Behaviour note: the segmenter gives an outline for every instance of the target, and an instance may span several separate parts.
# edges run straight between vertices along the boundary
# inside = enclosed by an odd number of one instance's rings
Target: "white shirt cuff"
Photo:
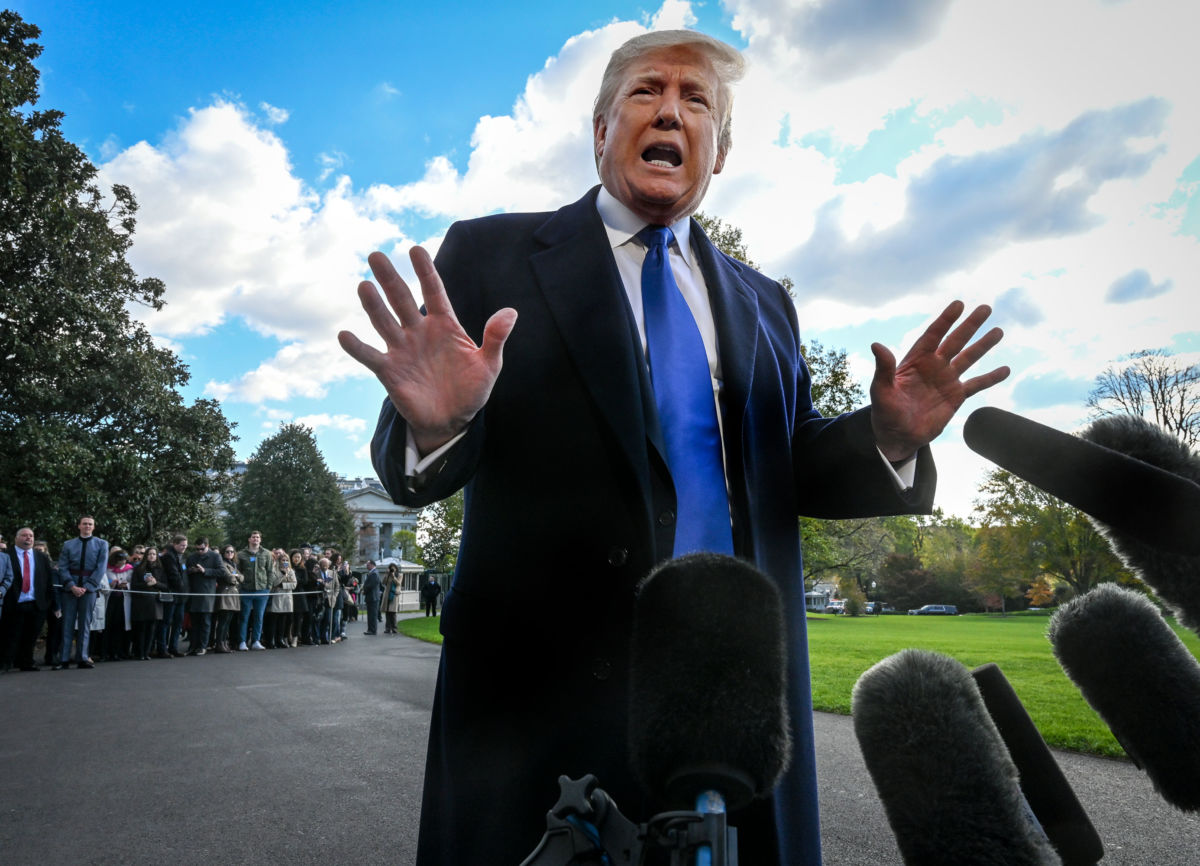
[[[915,481],[916,459],[915,454],[898,465],[893,465],[883,454],[877,446],[877,450],[899,491],[905,491],[913,487]]]
[[[405,475],[410,478],[415,477],[425,471],[446,453],[466,435],[465,430],[423,458],[420,457],[411,429],[406,427],[405,466]]]

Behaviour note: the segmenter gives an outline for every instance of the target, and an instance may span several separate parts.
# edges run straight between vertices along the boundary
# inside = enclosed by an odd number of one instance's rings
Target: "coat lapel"
[[[753,546],[745,516],[748,512],[749,495],[747,483],[743,432],[753,384],[755,361],[760,338],[758,297],[741,276],[742,266],[719,252],[713,245],[697,222],[693,219],[691,228],[692,244],[705,279],[716,330],[722,380],[723,435],[734,522],[735,548],[741,556],[751,556]]]
[[[601,219],[595,207],[597,186],[580,200],[557,211],[535,232],[535,240],[545,248],[530,257],[531,266],[576,370],[638,478],[645,497],[646,515],[650,514],[647,436],[657,430],[656,419],[646,416],[644,401],[646,375],[636,329]]]

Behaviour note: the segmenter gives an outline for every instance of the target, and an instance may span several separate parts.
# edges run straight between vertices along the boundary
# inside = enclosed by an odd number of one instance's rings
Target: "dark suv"
[[[927,604],[918,609],[908,611],[909,615],[959,615],[957,607],[953,605],[949,605]]]

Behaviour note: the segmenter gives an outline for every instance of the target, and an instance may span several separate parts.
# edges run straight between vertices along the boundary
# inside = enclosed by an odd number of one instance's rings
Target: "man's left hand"
[[[1002,339],[1003,333],[999,327],[993,328],[973,343],[968,343],[991,313],[991,307],[980,305],[947,337],[948,332],[965,308],[961,301],[953,301],[916,342],[897,366],[893,353],[878,342],[870,346],[877,362],[870,390],[873,428],[877,445],[888,461],[899,462],[907,459],[938,436],[964,401],[975,394],[1004,380],[1011,370],[1005,366],[963,381],[962,375]]]

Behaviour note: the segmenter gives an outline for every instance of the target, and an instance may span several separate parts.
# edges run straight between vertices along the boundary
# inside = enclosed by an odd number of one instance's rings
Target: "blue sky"
[[[215,396],[238,427],[240,457],[288,420],[310,424],[332,469],[348,475],[372,474],[366,450],[383,390],[340,351],[333,337],[339,328],[370,332],[353,294],[373,248],[399,255],[415,241],[435,249],[451,220],[500,211],[549,209],[575,199],[596,181],[590,154],[590,108],[606,56],[622,41],[650,27],[691,26],[725,39],[745,51],[749,72],[736,93],[733,151],[702,209],[742,228],[752,257],[770,274],[795,279],[803,336],[846,350],[864,386],[871,373],[869,342],[880,340],[900,354],[950,298],[992,304],[1007,334],[995,362],[1013,365],[1014,377],[968,406],[995,404],[1068,430],[1085,421],[1084,401],[1095,375],[1137,349],[1162,347],[1200,361],[1200,107],[1191,92],[1193,39],[1200,26],[1200,4],[1154,0],[729,0],[700,3],[344,3],[72,3],[44,0],[13,6],[42,30],[42,107],[63,110],[65,131],[101,168],[104,182],[129,184],[142,204],[131,260],[140,273],[166,281],[168,307],[145,324],[191,366],[188,397]],[[986,466],[961,444],[962,415],[936,443],[940,505],[967,517]]]

